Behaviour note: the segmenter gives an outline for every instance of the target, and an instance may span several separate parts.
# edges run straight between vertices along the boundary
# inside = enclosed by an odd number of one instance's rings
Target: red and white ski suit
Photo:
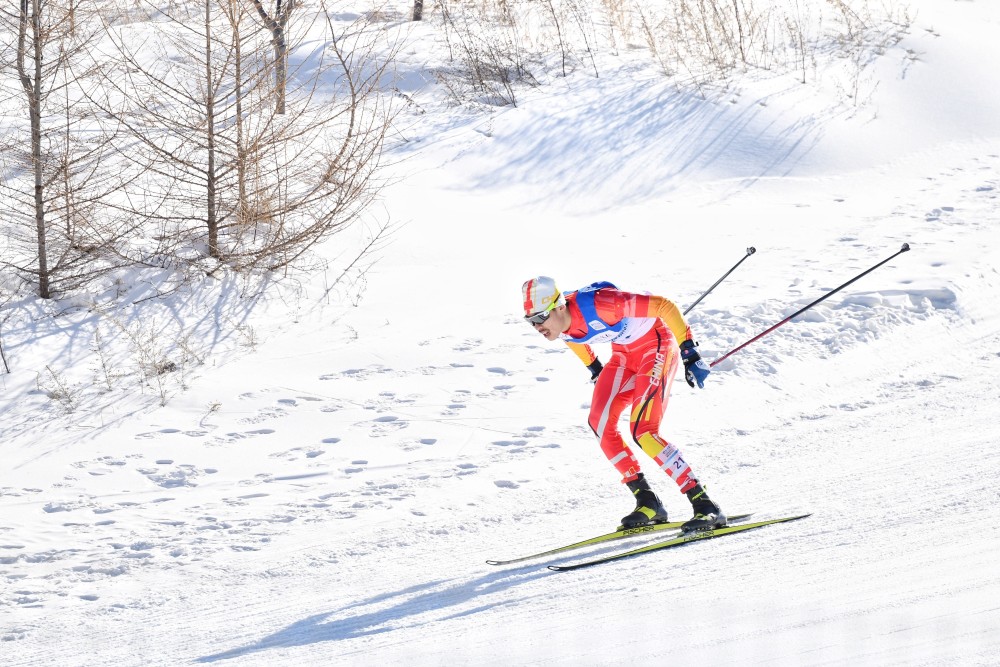
[[[588,343],[611,343],[611,357],[596,380],[588,422],[599,439],[603,452],[627,482],[636,479],[641,466],[619,432],[618,421],[626,407],[631,407],[629,422],[631,440],[635,443],[686,492],[699,483],[677,449],[658,433],[680,358],[678,341],[691,340],[691,332],[681,312],[673,302],[663,297],[623,292],[603,282],[565,295],[572,325],[560,336],[585,364],[590,365],[597,357]]]

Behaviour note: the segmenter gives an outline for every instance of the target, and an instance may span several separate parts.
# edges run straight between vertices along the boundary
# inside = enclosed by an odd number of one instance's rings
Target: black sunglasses
[[[529,324],[534,325],[542,324],[550,318],[556,306],[554,304],[550,309],[536,313],[530,316],[526,316],[525,319]]]

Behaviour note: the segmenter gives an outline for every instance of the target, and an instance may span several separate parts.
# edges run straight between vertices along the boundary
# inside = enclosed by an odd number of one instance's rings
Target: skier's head
[[[553,340],[569,327],[570,318],[566,309],[566,300],[551,277],[540,276],[527,280],[522,286],[522,291],[524,314],[525,320],[548,339]]]

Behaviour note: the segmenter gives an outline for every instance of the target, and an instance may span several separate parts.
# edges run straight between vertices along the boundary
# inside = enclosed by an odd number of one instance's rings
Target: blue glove
[[[599,375],[603,368],[603,365],[596,357],[594,361],[586,367],[592,372],[591,381],[592,383],[596,382]]]
[[[704,382],[710,372],[710,368],[701,358],[699,354],[695,349],[696,345],[692,340],[686,340],[680,346],[681,355],[685,370],[685,378],[688,385],[693,388],[697,382],[698,388],[704,388]]]

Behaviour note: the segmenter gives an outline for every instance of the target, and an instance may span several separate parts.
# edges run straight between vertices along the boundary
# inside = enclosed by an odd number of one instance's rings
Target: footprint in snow
[[[453,347],[453,351],[469,351],[482,344],[482,339],[468,339],[460,343]]]
[[[441,416],[455,416],[459,414],[459,412],[467,407],[467,404],[454,402],[447,405],[445,409],[440,412]]]
[[[270,496],[266,493],[253,493],[242,495],[233,498],[226,497],[221,500],[229,506],[245,506],[249,504],[247,501]]]
[[[943,213],[950,213],[954,211],[954,206],[944,206],[933,209],[925,215],[926,221],[934,221],[939,220]]]
[[[433,438],[419,438],[421,439],[411,440],[400,443],[400,447],[405,451],[411,451],[422,448],[424,446],[436,444],[437,439]]]
[[[275,429],[263,428],[242,432],[232,432],[225,434],[225,438],[228,438],[227,442],[233,442],[255,436],[260,435],[267,435],[276,433]]]
[[[362,380],[377,374],[383,374],[392,372],[392,369],[379,365],[375,365],[365,368],[360,368],[348,369],[341,372],[334,373],[330,373],[319,376],[319,379],[324,381],[341,379],[342,378],[349,378]]]
[[[65,502],[50,502],[45,504],[42,509],[46,513],[71,512],[80,509],[91,507],[93,507],[93,505],[87,502],[75,501],[69,501]]]
[[[289,461],[296,461],[303,457],[308,458],[314,458],[324,453],[323,450],[319,450],[303,447],[296,447],[289,450],[278,451],[270,454],[269,458],[283,458]]]
[[[243,418],[237,421],[238,423],[245,424],[256,424],[276,418],[287,416],[287,411],[281,408],[266,408],[258,411],[255,415]]]
[[[491,443],[493,445],[503,447],[522,446],[527,444],[527,440],[498,440]]]
[[[344,473],[351,474],[364,472],[364,468],[355,462],[352,466],[343,469]]]
[[[373,420],[374,424],[371,430],[372,437],[381,437],[406,428],[410,425],[404,420],[392,415],[384,415]]]
[[[175,428],[164,428],[156,431],[145,432],[136,434],[134,438],[141,439],[150,439],[162,435],[169,435],[183,432],[179,429]]]
[[[141,468],[137,471],[144,475],[153,483],[163,488],[194,487],[198,485],[194,481],[204,474],[213,474],[218,471],[214,469],[198,469],[194,466],[189,464],[180,464],[171,470],[165,470],[161,468]],[[162,466],[172,465],[173,461],[163,460]]]

